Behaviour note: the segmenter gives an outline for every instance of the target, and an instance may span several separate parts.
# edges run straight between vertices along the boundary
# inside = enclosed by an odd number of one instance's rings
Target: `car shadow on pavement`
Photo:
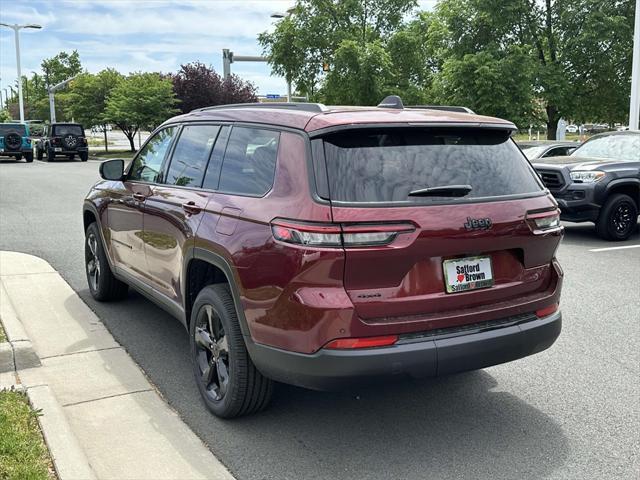
[[[188,335],[177,321],[133,291],[124,302],[101,304],[92,301],[87,290],[78,293],[102,319],[116,339],[122,343],[170,405],[238,479],[325,479],[353,478],[386,479],[435,478],[439,479],[516,478],[544,478],[565,463],[569,448],[563,429],[546,414],[515,395],[501,390],[490,369],[432,379],[391,382],[381,379],[379,383],[349,392],[317,392],[277,383],[272,404],[264,412],[232,420],[222,420],[209,413],[201,400],[193,378],[189,357]]]
[[[309,467],[309,462],[317,464],[319,478],[454,478],[458,479],[497,478],[544,478],[565,462],[568,451],[568,444],[561,427],[544,413],[512,394],[494,389],[498,386],[493,376],[484,370],[435,379],[389,383],[381,379],[380,383],[354,393],[322,393],[279,385],[271,408],[263,414],[238,420],[228,427],[237,435],[259,435],[265,451],[281,452],[281,463],[264,472],[275,478],[288,478]],[[295,428],[283,429],[282,425],[295,425]]]

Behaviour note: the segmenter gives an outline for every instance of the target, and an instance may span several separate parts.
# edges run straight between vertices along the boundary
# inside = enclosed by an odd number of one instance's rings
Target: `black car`
[[[603,133],[592,137],[568,156],[543,158],[535,161],[534,166],[546,186],[558,201],[561,211],[561,219],[573,222],[594,221],[599,236],[608,240],[624,240],[630,237],[636,228],[640,203],[640,131],[624,131]]]
[[[88,157],[88,142],[82,125],[77,123],[53,123],[45,128],[44,135],[36,144],[36,153],[38,160],[42,160],[46,153],[47,161],[53,161],[56,156],[65,156],[72,160],[78,155],[81,161],[87,161]]]
[[[517,142],[518,145],[527,158],[532,161],[541,158],[556,156],[565,156],[571,154],[580,144],[576,142],[566,141],[546,141],[531,141]]]

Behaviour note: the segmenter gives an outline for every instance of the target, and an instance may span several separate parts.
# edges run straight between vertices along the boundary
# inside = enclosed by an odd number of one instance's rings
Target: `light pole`
[[[17,24],[12,25],[4,23],[0,23],[0,26],[4,26],[13,29],[15,35],[16,55],[18,86],[19,105],[20,119],[21,122],[24,122],[24,109],[22,89],[22,79],[21,72],[20,55],[19,32],[20,29],[39,29],[43,28],[40,25],[34,24],[19,25]]]
[[[639,130],[640,102],[640,0],[636,0],[634,34],[633,58],[632,65],[631,87],[630,104],[629,127],[630,130]]]
[[[287,9],[285,13],[281,12],[274,12],[269,16],[272,18],[278,20],[280,20],[291,15],[294,11],[295,7],[290,7],[292,8]],[[289,78],[286,78],[287,82],[287,102],[291,102],[291,95],[292,97],[291,88],[291,82]]]

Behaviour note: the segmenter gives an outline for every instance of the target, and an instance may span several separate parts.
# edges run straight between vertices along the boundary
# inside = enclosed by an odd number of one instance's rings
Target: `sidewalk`
[[[0,252],[0,315],[12,350],[0,351],[0,389],[16,384],[25,389],[34,408],[42,410],[40,424],[60,479],[189,479],[193,478],[228,479],[234,478],[158,394],[129,355],[113,338],[96,316],[47,262],[34,256],[11,252]]]

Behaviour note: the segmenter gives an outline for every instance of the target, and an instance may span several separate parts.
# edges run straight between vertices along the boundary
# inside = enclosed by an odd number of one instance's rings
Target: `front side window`
[[[222,166],[220,177],[219,190],[226,193],[255,196],[262,196],[268,192],[273,184],[280,133],[276,131],[245,127],[233,127],[228,142]]]
[[[128,180],[137,180],[152,183],[156,183],[159,179],[162,165],[176,131],[176,127],[170,127],[162,130],[155,134],[145,145],[134,160],[128,175]]]
[[[174,150],[165,183],[171,185],[195,187],[200,187],[203,179],[206,166],[214,144],[219,131],[221,127],[214,125],[188,125],[183,128]]]
[[[464,128],[412,128],[365,129],[349,130],[324,137],[324,145],[331,200],[336,202],[363,203],[391,202],[410,205],[415,204],[448,203],[490,197],[500,197],[541,192],[542,188],[534,172],[506,131]]]

